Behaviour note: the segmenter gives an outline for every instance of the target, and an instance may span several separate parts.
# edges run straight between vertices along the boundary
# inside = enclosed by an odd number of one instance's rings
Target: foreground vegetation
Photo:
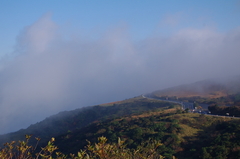
[[[36,159],[40,158],[51,159],[129,159],[153,159],[157,158],[160,159],[164,157],[159,154],[158,148],[162,145],[159,141],[153,140],[149,140],[144,142],[135,149],[131,149],[127,148],[123,141],[119,138],[117,143],[107,143],[107,137],[99,137],[97,143],[93,144],[89,142],[85,149],[78,151],[76,155],[72,154],[67,155],[60,152],[56,150],[58,149],[54,144],[54,137],[48,142],[47,146],[43,147],[40,151],[36,152],[36,147],[30,146],[28,144],[30,136],[26,135],[26,141],[21,141],[17,144],[14,142],[6,143],[4,148],[0,152],[0,158],[5,159],[13,159],[11,158],[20,159]],[[36,140],[39,141],[39,139]]]

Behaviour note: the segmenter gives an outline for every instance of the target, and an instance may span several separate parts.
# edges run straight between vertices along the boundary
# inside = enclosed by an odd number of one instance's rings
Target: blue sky
[[[165,35],[171,34],[179,29],[192,27],[193,28],[213,27],[221,32],[225,32],[240,26],[240,4],[239,0],[204,0],[200,1],[186,0],[181,1],[177,0],[165,0],[161,1],[157,0],[152,0],[148,1],[144,0],[133,1],[121,0],[102,0],[104,1],[92,0],[89,1],[85,0],[59,1],[55,0],[49,1],[44,0],[40,1],[21,0],[6,1],[8,0],[2,0],[0,7],[0,19],[1,23],[0,38],[0,46],[1,50],[0,55],[3,55],[12,52],[16,43],[16,38],[22,29],[27,26],[32,24],[45,14],[50,13],[52,14],[52,20],[58,24],[64,30],[75,30],[81,32],[88,33],[88,36],[96,36],[116,25],[126,25],[132,38],[136,40],[141,40],[156,34]]]
[[[234,0],[180,0],[117,0],[73,0],[69,1],[52,0],[48,1],[44,0],[35,1],[31,0],[1,0],[0,5],[0,49],[0,134],[18,130],[24,128],[60,111],[70,110],[82,107],[121,100],[157,90],[207,79],[221,79],[239,75],[240,43],[240,0]]]

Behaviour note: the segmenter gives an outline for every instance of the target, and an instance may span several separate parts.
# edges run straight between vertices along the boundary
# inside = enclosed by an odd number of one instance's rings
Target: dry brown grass
[[[222,91],[217,91],[209,93],[205,93],[193,92],[180,91],[172,92],[169,91],[169,92],[156,93],[155,95],[159,97],[164,96],[173,97],[178,96],[176,97],[181,98],[185,97],[187,98],[194,97],[210,98],[215,98],[224,97],[228,95],[226,92]]]
[[[157,112],[144,113],[140,115],[134,115],[130,117],[134,118],[142,118],[152,116],[161,114],[174,113],[176,112],[176,108],[171,108],[173,109],[169,109],[162,111],[164,110],[156,111]]]
[[[113,106],[115,104],[120,104],[129,103],[139,100],[144,99],[144,98],[140,96],[138,97],[131,98],[129,99],[124,99],[126,100],[112,102],[100,104],[100,106]]]

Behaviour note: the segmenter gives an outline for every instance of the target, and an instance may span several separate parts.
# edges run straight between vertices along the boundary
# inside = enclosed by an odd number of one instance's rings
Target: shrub
[[[98,143],[93,144],[89,142],[85,149],[80,151],[76,154],[72,154],[66,155],[60,152],[56,152],[58,148],[54,145],[54,138],[51,139],[46,146],[42,148],[39,152],[36,152],[36,149],[38,142],[41,139],[36,138],[37,142],[36,146],[28,146],[28,142],[31,136],[26,135],[26,141],[19,141],[17,145],[15,141],[5,144],[4,146],[0,151],[0,158],[3,159],[41,159],[39,158],[46,159],[123,159],[127,158],[136,159],[153,159],[157,158],[160,159],[165,157],[161,156],[158,150],[162,145],[159,141],[150,139],[138,145],[136,149],[131,149],[127,148],[123,141],[119,137],[117,143],[107,143],[107,137],[98,137]]]

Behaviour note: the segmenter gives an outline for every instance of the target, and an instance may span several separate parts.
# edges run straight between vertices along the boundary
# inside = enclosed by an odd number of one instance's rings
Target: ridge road
[[[142,94],[142,97],[145,98],[154,99],[158,100],[165,101],[173,103],[180,104],[181,105],[183,110],[187,109],[188,108],[190,110],[194,110],[194,108],[193,103],[185,102],[171,100],[154,97],[150,97],[152,96]]]
[[[146,98],[158,100],[169,102],[179,104],[181,105],[183,110],[187,109],[188,108],[191,112],[195,112],[193,111],[197,109],[194,108],[194,103],[186,102],[177,101],[165,99],[160,98],[156,97],[153,97],[149,95],[142,94],[141,96],[144,98]],[[240,117],[236,117],[227,115],[215,115],[208,112],[210,111],[194,111],[200,114],[211,115],[211,116],[222,117],[236,118],[240,119]],[[199,104],[202,108],[207,109],[208,109],[208,105],[206,104]]]

